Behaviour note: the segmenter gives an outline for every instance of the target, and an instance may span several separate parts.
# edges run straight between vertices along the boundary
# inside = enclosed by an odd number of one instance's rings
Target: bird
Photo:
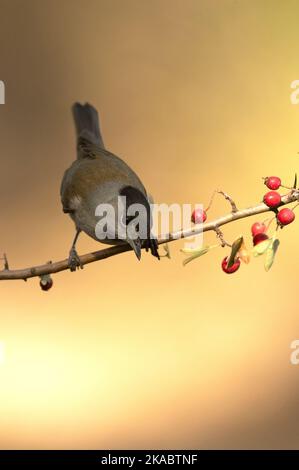
[[[75,224],[76,232],[69,254],[68,263],[71,272],[83,267],[76,249],[76,244],[80,233],[84,232],[93,239],[110,245],[129,244],[140,261],[142,248],[148,249],[155,258],[160,259],[157,240],[152,232],[152,217],[151,198],[137,174],[120,158],[107,150],[103,142],[97,110],[90,103],[81,104],[77,102],[72,107],[72,113],[75,125],[76,134],[77,158],[65,172],[62,179],[60,193],[63,212],[69,215]],[[104,235],[100,240],[97,232],[99,211],[107,216],[103,220]],[[136,203],[141,209],[137,216],[129,211],[130,207],[134,209]],[[99,207],[105,209],[107,204],[115,213],[112,215],[98,209]],[[118,202],[125,200],[119,198],[125,198],[126,204]]]

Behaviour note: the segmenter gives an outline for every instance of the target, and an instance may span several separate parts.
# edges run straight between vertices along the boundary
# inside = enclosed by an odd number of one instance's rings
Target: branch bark
[[[214,231],[217,233],[219,227],[232,222],[255,215],[271,211],[263,202],[258,205],[243,209],[234,211],[210,222],[196,225],[190,229],[182,230],[168,234],[163,238],[159,238],[158,243],[160,244],[194,236],[202,232]],[[49,262],[43,265],[35,266],[27,268],[13,270],[8,268],[7,258],[5,264],[5,268],[0,273],[0,280],[15,280],[20,279],[25,281],[29,278],[42,276],[44,275],[57,273],[69,269],[68,262],[68,258],[57,262]],[[80,256],[81,263],[84,265],[111,257],[132,250],[128,244],[124,244],[107,248]],[[295,189],[283,197],[280,207],[291,203],[299,201],[299,190]]]

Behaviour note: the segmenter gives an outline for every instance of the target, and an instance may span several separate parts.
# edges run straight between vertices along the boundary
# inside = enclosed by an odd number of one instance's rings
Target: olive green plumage
[[[75,224],[78,233],[83,231],[96,240],[95,228],[98,218],[95,214],[96,209],[99,204],[111,204],[114,208],[118,217],[118,198],[123,192],[127,195],[131,203],[137,202],[143,204],[147,211],[145,223],[150,224],[150,207],[147,193],[141,181],[134,171],[121,159],[105,149],[99,126],[98,114],[95,108],[88,104],[82,105],[76,102],[73,107],[73,113],[77,135],[77,158],[66,171],[63,177],[61,185],[61,199],[64,212],[69,213]],[[150,238],[150,228],[149,230],[148,240],[143,241],[146,247],[150,248],[153,255],[158,256],[156,240]],[[132,247],[139,259],[141,252],[141,247],[128,237],[127,241]],[[117,236],[100,241],[110,244],[124,243],[124,240],[119,240]],[[74,245],[71,251],[76,256]]]

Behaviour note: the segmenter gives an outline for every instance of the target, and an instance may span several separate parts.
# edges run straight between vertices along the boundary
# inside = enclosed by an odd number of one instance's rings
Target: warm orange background
[[[299,167],[299,106],[290,105],[290,83],[299,77],[299,6],[297,1],[167,0],[67,0],[0,0],[0,79],[6,83],[6,104],[0,107],[0,205],[1,223],[0,252],[7,252],[11,267],[21,267],[66,258],[74,232],[71,220],[61,212],[59,193],[61,176],[76,154],[70,107],[74,101],[90,101],[100,109],[104,141],[109,149],[123,157],[139,174],[157,202],[207,203],[213,189],[221,188],[232,194],[241,208],[258,202],[265,192],[260,177],[278,173],[289,185]],[[224,275],[219,266],[224,253],[220,249],[182,268],[181,242],[171,243],[172,260],[157,261],[146,253],[139,264],[132,252],[90,265],[78,273],[65,272],[54,276],[55,287],[46,294],[39,289],[38,280],[1,282],[0,339],[5,344],[5,358],[0,367],[0,448],[299,448],[299,366],[290,366],[290,341],[299,337],[298,292],[298,222],[281,232],[281,248],[272,271],[265,273],[261,260],[255,260],[232,277]],[[249,244],[251,219],[226,227],[225,236],[229,239],[245,232]],[[83,235],[78,245],[80,254],[101,246]],[[229,210],[221,198],[210,213],[211,218]],[[214,235],[208,235],[205,242],[214,243]]]

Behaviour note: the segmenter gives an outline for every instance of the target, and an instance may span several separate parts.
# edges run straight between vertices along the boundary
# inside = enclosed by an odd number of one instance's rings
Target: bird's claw
[[[81,261],[79,256],[76,251],[73,247],[70,251],[68,262],[68,265],[70,269],[71,272],[75,271],[80,268],[83,269],[83,265]]]

